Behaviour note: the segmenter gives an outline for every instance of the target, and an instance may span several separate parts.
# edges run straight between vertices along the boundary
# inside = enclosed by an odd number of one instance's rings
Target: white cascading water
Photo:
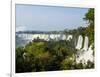
[[[85,38],[83,50],[85,50],[85,52],[88,48],[89,40],[87,36],[85,36]]]
[[[80,63],[80,60],[83,64],[87,64],[88,60],[89,61],[93,62],[94,60],[93,52],[92,47],[94,45],[90,45],[90,47],[88,47],[89,41],[88,37],[86,36],[85,35],[84,47],[78,51],[80,53],[76,55],[79,57],[76,58],[76,62],[79,63]]]
[[[26,59],[26,55],[27,55],[24,51],[23,55],[23,59]]]
[[[83,64],[87,64],[88,60],[89,61],[93,62],[94,60],[93,52],[92,47],[93,45],[92,44],[89,46],[88,47],[89,43],[89,39],[86,35],[84,41],[84,46],[83,43],[83,36],[81,35],[79,35],[77,43],[75,48],[78,50],[77,56],[79,57],[76,57],[76,63],[80,63],[80,60]],[[49,41],[51,39],[53,39],[60,40],[58,39],[62,40],[60,39],[64,40],[68,40],[72,39],[72,35],[68,35],[68,37],[66,37],[66,36],[62,34],[63,35],[59,34],[48,34],[50,35],[46,34],[19,34],[19,37],[21,37],[25,39],[32,40],[33,40],[39,37],[41,39],[43,39]],[[26,57],[26,53],[24,53],[23,56],[24,60]]]
[[[57,40],[55,41],[60,40],[67,40],[65,39],[69,40],[72,39],[72,35],[68,35],[68,37],[65,36],[67,35],[61,34],[18,34],[17,36],[22,38],[25,39],[30,40],[30,41],[38,38],[41,39],[45,39],[43,40],[49,41],[50,39]]]
[[[74,37],[72,35],[68,35],[67,40],[71,41],[70,40]]]
[[[76,47],[76,49],[80,50],[82,47],[83,38],[82,35],[79,35],[78,40]]]
[[[92,45],[90,45],[90,47],[88,48],[88,50],[85,51],[83,54],[78,55],[80,57],[76,58],[76,61],[77,63],[80,63],[81,60],[82,64],[87,64],[88,61],[91,61],[92,62],[94,61],[93,50],[92,50]],[[80,50],[81,51],[81,50]],[[82,52],[81,53],[82,53]]]

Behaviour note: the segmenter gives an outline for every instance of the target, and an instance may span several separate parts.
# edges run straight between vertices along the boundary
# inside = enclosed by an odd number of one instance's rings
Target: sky
[[[85,27],[86,25],[86,21],[83,20],[85,13],[87,13],[88,9],[89,8],[83,8],[67,7],[54,6],[50,6],[34,5],[16,4],[16,8],[15,12],[16,16],[15,22],[16,20],[16,31],[29,31],[27,30],[31,31],[29,30],[34,31],[60,31],[66,29],[72,29],[80,27],[80,26]]]

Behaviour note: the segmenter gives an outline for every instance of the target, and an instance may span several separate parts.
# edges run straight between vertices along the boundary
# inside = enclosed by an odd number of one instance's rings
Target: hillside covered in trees
[[[94,45],[94,9],[92,8],[90,9],[89,9],[87,13],[84,16],[83,20],[86,21],[86,22],[88,26],[86,27],[80,27],[76,29],[68,30],[66,29],[62,32],[67,35],[67,34],[71,34],[74,35],[73,39],[70,39],[70,41],[63,40],[55,41],[53,40],[47,41],[39,39],[39,38],[34,40],[31,42],[30,42],[23,47],[24,46],[16,47],[15,53],[16,51],[16,58],[15,62],[16,61],[15,65],[16,69],[16,73],[31,72],[49,71],[67,70],[84,69],[90,69],[94,68],[94,64],[96,63],[89,61],[85,65],[80,62],[81,63],[76,63],[76,58],[75,54],[76,55],[78,51],[75,47],[76,43],[75,45],[75,40],[77,41],[76,37],[78,37],[80,35],[84,36],[82,37],[88,36],[89,38],[89,46],[92,45],[94,46],[92,48],[95,54]]]

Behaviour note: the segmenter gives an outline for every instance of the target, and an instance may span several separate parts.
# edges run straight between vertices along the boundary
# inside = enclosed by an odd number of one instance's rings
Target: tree
[[[88,21],[89,25],[94,25],[94,9],[92,8],[90,9],[89,9],[87,13],[86,13],[84,18],[83,19],[87,21]]]
[[[88,37],[89,35],[89,38],[90,44],[94,43],[94,9],[92,8],[90,9],[89,9],[87,13],[86,13],[84,18],[83,19],[87,21],[89,25],[88,26],[85,31],[85,33]]]

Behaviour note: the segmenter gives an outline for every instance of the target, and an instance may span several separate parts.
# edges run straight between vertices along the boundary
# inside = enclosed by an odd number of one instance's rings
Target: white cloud
[[[27,30],[26,29],[26,27],[24,26],[17,26],[16,28],[16,32],[21,31]]]

